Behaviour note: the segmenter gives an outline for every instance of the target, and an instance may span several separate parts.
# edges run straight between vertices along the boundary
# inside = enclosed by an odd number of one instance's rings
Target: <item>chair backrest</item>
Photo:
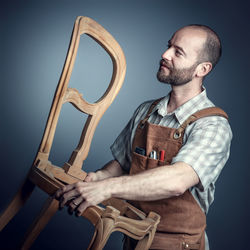
[[[58,120],[63,103],[69,102],[80,111],[88,115],[77,148],[73,151],[69,160],[63,167],[67,171],[76,172],[81,169],[83,162],[87,157],[92,139],[97,125],[100,119],[118,93],[123,83],[126,71],[126,62],[124,54],[121,48],[114,38],[103,27],[93,20],[91,18],[79,16],[75,22],[70,44],[66,59],[57,88],[54,97],[50,112],[40,146],[34,164],[41,160],[48,160]],[[81,94],[75,89],[67,87],[70,79],[78,49],[80,38],[83,34],[90,36],[95,41],[103,47],[112,59],[113,69],[112,79],[102,97],[94,103],[89,103],[83,99]]]

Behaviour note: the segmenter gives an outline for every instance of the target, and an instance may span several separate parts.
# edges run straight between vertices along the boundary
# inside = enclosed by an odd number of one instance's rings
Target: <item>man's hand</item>
[[[69,185],[67,185],[57,191],[54,197],[59,200],[59,206],[61,209],[66,205],[69,209],[69,213],[73,213],[75,211],[77,216],[80,216],[84,212],[87,207],[96,205],[107,199],[111,198],[111,189],[108,184],[110,182],[104,181],[90,181],[95,179],[95,173],[89,174],[87,180],[83,182],[79,182]]]
[[[111,198],[112,185],[109,178],[120,176],[124,174],[123,170],[118,162],[113,160],[106,164],[103,168],[95,172],[89,172],[84,181],[85,182],[78,182],[74,184],[68,185],[58,190],[55,195],[55,198],[59,200],[59,205],[62,209],[65,205],[69,207],[69,213],[76,211],[76,215],[81,215],[87,207],[96,205],[107,199]]]
[[[89,172],[86,177],[84,181],[87,182],[95,181],[99,180],[98,176],[96,172]]]
[[[122,176],[122,170],[108,169],[104,169],[99,172],[89,174],[85,182],[80,182],[66,186],[56,192],[56,197],[60,202],[60,207],[69,206],[69,212],[71,213],[75,210],[77,215],[81,215],[87,207],[96,205],[109,198],[114,197],[128,200],[147,201],[151,201],[163,199],[181,195],[189,188],[199,183],[199,177],[191,166],[183,162],[178,162],[171,165],[161,166],[156,168],[147,170],[137,174],[129,176],[124,175]],[[116,162],[112,165],[115,166]],[[119,177],[118,173],[121,174]]]

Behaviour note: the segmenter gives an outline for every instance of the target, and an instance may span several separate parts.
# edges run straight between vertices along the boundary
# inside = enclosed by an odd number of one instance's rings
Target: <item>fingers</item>
[[[59,208],[62,209],[65,205],[68,206],[68,210],[71,215],[74,211],[76,211],[76,215],[80,216],[85,210],[86,208],[90,206],[94,206],[109,198],[110,198],[110,188],[105,188],[107,187],[106,182],[102,181],[96,181],[82,182],[82,181],[71,185],[67,185],[61,189],[56,192],[55,196],[59,201]]]
[[[81,186],[84,185],[83,182],[80,182],[69,185],[67,185],[60,189],[55,193],[55,198],[59,200],[59,209],[63,209],[65,205],[68,206],[68,211],[71,215],[75,211],[76,211],[76,215],[79,215],[80,216],[83,211],[84,210],[79,211],[77,210],[81,203],[85,201],[85,200],[81,193]]]
[[[81,216],[82,214],[89,206],[87,202],[88,201],[81,201],[78,206],[76,201],[75,203],[75,199],[73,203],[73,201],[69,204],[68,208],[68,212],[71,216],[75,211],[75,215],[77,216]]]
[[[68,207],[68,213],[71,215],[75,212],[76,217],[77,216],[81,216],[81,215],[90,205],[90,203],[89,202],[85,200],[80,196],[81,197],[74,198],[67,204],[67,203],[65,204],[69,206]]]
[[[75,185],[73,184],[69,185],[67,185],[62,188],[58,189],[56,193],[55,192],[55,197],[56,199],[60,199],[61,196],[65,193],[73,189],[74,189]]]
[[[69,201],[75,200],[75,198],[79,196],[79,194],[77,190],[75,189],[72,190],[67,192],[62,195],[61,196],[59,202],[59,207],[62,209],[64,206],[69,204],[71,202]]]
[[[59,199],[59,208],[62,209],[65,205],[69,204],[69,201],[74,199],[74,198],[79,196],[79,194],[75,188],[75,184],[70,184],[72,185],[67,185],[60,189],[55,193],[55,197],[58,201]]]
[[[68,210],[69,214],[73,214],[74,210],[76,210],[81,203],[83,202],[83,198],[81,197],[79,197],[74,199],[69,203],[68,208]]]
[[[75,207],[75,212],[76,216],[81,216],[83,213],[88,207],[96,205],[97,204],[93,203],[92,199],[83,199],[79,202],[78,206]],[[77,203],[76,201],[75,203]]]

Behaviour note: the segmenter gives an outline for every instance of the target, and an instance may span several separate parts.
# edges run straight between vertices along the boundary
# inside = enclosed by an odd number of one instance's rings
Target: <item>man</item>
[[[215,66],[221,56],[221,43],[216,33],[207,26],[199,25],[189,25],[178,30],[169,41],[167,50],[163,53],[162,58],[157,76],[158,80],[171,85],[172,90],[167,96],[156,101],[148,101],[140,105],[127,125],[111,147],[114,159],[97,172],[88,174],[86,181],[66,186],[57,192],[56,196],[60,201],[60,206],[64,207],[67,203],[71,212],[75,211],[79,215],[89,206],[98,204],[111,197],[117,197],[128,200],[133,204],[146,212],[155,211],[162,216],[151,249],[203,249],[206,241],[206,250],[208,249],[208,242],[204,232],[206,226],[205,215],[214,198],[214,185],[229,156],[230,143],[232,138],[232,133],[224,112],[216,109],[206,109],[215,105],[207,98],[203,82],[204,78]],[[127,247],[132,249],[133,242],[127,239]],[[190,122],[185,122],[193,113]],[[200,110],[206,110],[201,112],[196,112]]]

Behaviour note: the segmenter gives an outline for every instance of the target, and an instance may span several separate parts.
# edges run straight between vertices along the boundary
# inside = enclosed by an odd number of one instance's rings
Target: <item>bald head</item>
[[[222,50],[221,46],[221,42],[217,34],[210,27],[203,25],[195,24],[190,25],[186,26],[179,30],[189,30],[196,31],[195,34],[200,35],[200,37],[204,36],[204,41],[199,52],[199,55],[197,59],[198,63],[207,62],[211,62],[212,66],[214,67],[218,62],[221,56]]]

